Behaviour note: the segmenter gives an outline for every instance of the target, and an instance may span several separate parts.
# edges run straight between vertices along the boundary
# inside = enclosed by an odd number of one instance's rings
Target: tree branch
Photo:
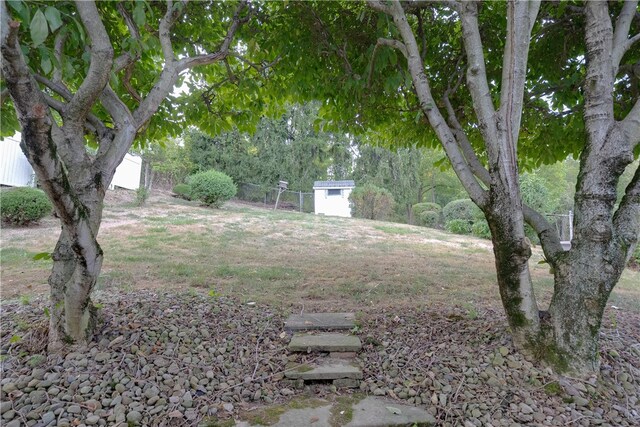
[[[613,218],[613,224],[616,234],[622,245],[621,249],[627,251],[625,258],[625,262],[632,251],[631,250],[638,242],[640,230],[640,164],[635,172],[634,176],[625,191],[625,194]]]
[[[241,1],[236,10],[233,17],[232,22],[227,31],[227,33],[220,47],[216,52],[210,54],[195,56],[197,57],[184,58],[179,61],[176,68],[178,73],[186,69],[189,69],[201,65],[207,65],[224,59],[229,53],[229,49],[236,32],[249,18],[248,16],[243,18],[242,19],[241,14],[248,6],[248,2],[245,0]]]
[[[379,0],[367,0],[367,4],[372,8],[377,11],[382,12],[388,15],[392,15],[393,13],[393,8],[389,6],[388,6],[381,1]]]
[[[442,144],[456,174],[474,202],[481,207],[485,207],[488,200],[486,192],[480,185],[471,171],[461,152],[451,131],[444,118],[437,107],[432,96],[428,78],[425,73],[420,51],[412,29],[408,22],[400,1],[394,0],[391,6],[391,15],[404,43],[407,53],[407,61],[421,109],[427,118]]]
[[[142,56],[139,48],[134,56],[127,52],[124,53],[114,60],[114,68],[113,72],[116,73],[124,69],[126,71],[122,81],[123,85],[132,98],[139,103],[142,101],[140,96],[130,82],[134,69],[134,63]],[[129,32],[133,39],[140,41],[140,35],[139,30],[135,22],[124,6],[124,3],[119,2],[116,7],[123,19],[127,27]]]
[[[613,46],[612,59],[613,65],[616,71],[624,54],[631,46],[634,42],[640,39],[640,33],[629,39],[628,38],[631,24],[638,7],[638,0],[626,0],[616,22],[613,38]],[[617,74],[615,71],[613,75]]]
[[[451,94],[455,93],[461,82],[464,73],[461,73],[454,86],[449,85],[443,96],[442,100],[446,108],[451,129],[469,167],[472,172],[482,183],[488,187],[491,185],[491,177],[489,172],[480,161],[477,156],[455,113],[449,98]],[[547,260],[553,264],[557,258],[557,255],[564,252],[556,229],[549,223],[545,217],[530,207],[523,203],[523,212],[524,220],[535,230],[539,237]]]
[[[91,59],[87,75],[66,108],[65,118],[74,123],[83,124],[86,116],[108,82],[113,58],[113,48],[96,6],[94,2],[79,1],[75,4],[84,27],[91,39]]]
[[[498,132],[495,120],[496,114],[488,84],[482,45],[479,29],[477,5],[475,2],[465,2],[461,7],[461,18],[464,44],[468,62],[467,75],[467,82],[473,101],[474,109],[479,121],[479,127],[486,144],[488,153],[493,162],[497,163],[497,150],[493,145],[498,139]]]
[[[604,141],[614,121],[612,87],[613,89],[615,72],[612,63],[611,49],[613,36],[613,31],[607,3],[594,1],[585,3],[585,15],[586,19],[585,36],[587,51],[587,67],[584,87],[585,127],[592,141]]]
[[[380,45],[383,46],[388,46],[398,50],[402,53],[405,58],[408,58],[408,53],[405,45],[401,42],[397,40],[382,38],[378,38],[376,46]]]
[[[60,66],[54,68],[53,77],[53,81],[58,82],[62,82],[62,62],[64,46],[68,37],[69,32],[59,32],[56,36],[54,44],[54,56]]]
[[[60,96],[67,101],[70,101],[73,97],[71,91],[61,82],[55,82],[50,80],[43,76],[38,74],[34,74],[33,76],[37,82],[42,84]]]
[[[630,142],[633,150],[640,142],[640,98],[636,100],[636,101],[633,107],[621,124],[626,134],[630,138]]]
[[[180,8],[174,6],[172,0],[167,0],[167,9],[159,25],[159,38],[166,66],[175,62],[175,57],[172,45],[170,31],[176,19],[180,16],[181,12]]]

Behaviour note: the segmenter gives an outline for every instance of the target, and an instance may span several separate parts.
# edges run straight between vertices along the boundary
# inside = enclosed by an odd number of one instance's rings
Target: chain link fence
[[[243,201],[255,204],[262,204],[263,206],[273,208],[278,197],[279,188],[249,183],[239,183],[236,198]],[[281,193],[278,204],[278,209],[300,211],[298,212],[314,213],[314,194],[311,192],[306,192],[286,190]]]

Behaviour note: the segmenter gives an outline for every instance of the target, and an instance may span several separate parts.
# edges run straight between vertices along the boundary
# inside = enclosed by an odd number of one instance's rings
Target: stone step
[[[315,363],[302,364],[291,362],[286,366],[285,377],[292,379],[313,380],[359,379],[363,379],[363,375],[361,369],[352,362],[341,359],[324,358]]]
[[[296,315],[292,315],[285,321],[284,328],[289,331],[316,330],[348,330],[354,328],[355,324],[355,313],[307,313],[309,314]]]
[[[288,349],[295,352],[357,352],[362,348],[362,344],[360,340],[357,336],[337,333],[323,333],[318,335],[302,334],[297,334],[293,336],[289,344]]]

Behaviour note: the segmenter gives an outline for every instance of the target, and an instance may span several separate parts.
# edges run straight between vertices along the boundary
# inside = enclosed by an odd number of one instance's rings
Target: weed
[[[549,383],[548,383],[544,386],[544,390],[548,395],[553,396],[557,396],[561,394],[562,392],[562,388],[558,382],[551,382]]]
[[[47,359],[45,355],[39,354],[34,354],[36,355],[31,356],[27,362],[27,365],[32,368],[34,368],[41,365],[45,363]]]
[[[147,229],[148,232],[155,233],[162,233],[167,232],[167,227],[161,226],[159,227],[151,227]]]
[[[20,303],[23,305],[29,305],[31,302],[31,300],[29,296],[27,295],[22,295],[20,298]]]
[[[413,230],[409,228],[394,226],[381,225],[377,226],[374,226],[375,230],[379,230],[389,234],[400,234],[398,235],[414,234]]]

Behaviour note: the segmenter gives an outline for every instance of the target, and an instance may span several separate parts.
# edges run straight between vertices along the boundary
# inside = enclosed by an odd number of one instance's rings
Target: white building
[[[111,182],[110,189],[117,187],[133,190],[139,189],[141,170],[142,158],[138,156],[132,155],[127,153],[121,163],[116,169],[114,176]]]
[[[5,137],[0,143],[0,185],[16,187],[31,186],[35,186],[35,174],[30,164],[19,146],[22,134],[18,133],[11,137]],[[137,190],[139,186],[142,159],[138,156],[127,154],[122,162],[117,168],[111,183],[110,188],[120,187],[132,190]]]
[[[35,186],[34,172],[30,164],[19,146],[21,137],[19,133],[11,137],[5,137],[0,143],[0,184],[7,186],[18,187]]]
[[[351,208],[349,200],[349,196],[355,185],[354,181],[349,180],[347,181],[315,181],[313,189],[314,191],[314,198],[315,214],[319,214],[331,216],[351,217]]]

